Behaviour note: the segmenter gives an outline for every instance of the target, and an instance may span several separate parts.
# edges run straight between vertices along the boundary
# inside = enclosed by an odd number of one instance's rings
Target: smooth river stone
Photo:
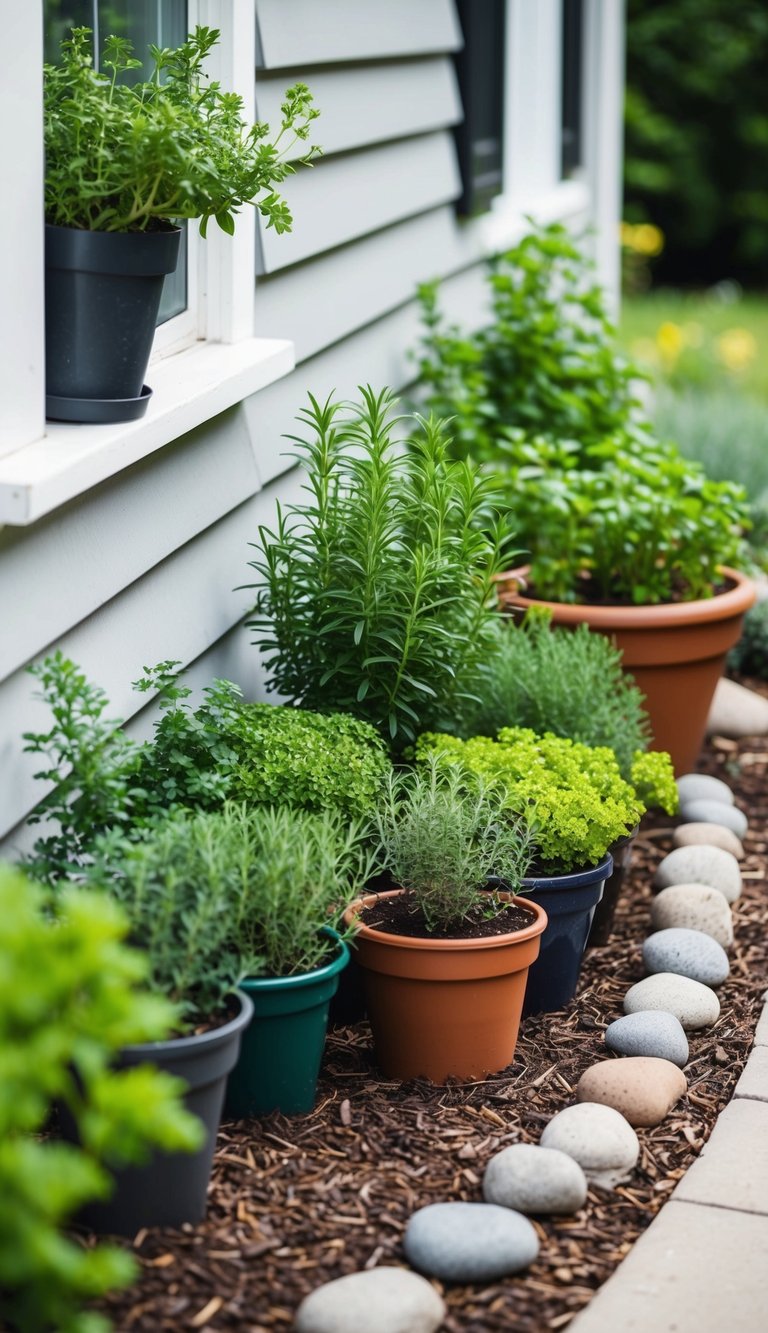
[[[681,1068],[689,1061],[689,1044],[684,1030],[679,1020],[671,1013],[659,1010],[642,1010],[624,1016],[612,1022],[605,1031],[605,1041],[607,1048],[619,1055],[655,1057],[672,1063]]]
[[[583,1102],[563,1109],[548,1122],[541,1136],[541,1146],[560,1150],[577,1160],[590,1184],[608,1189],[628,1179],[634,1170],[639,1154],[639,1144],[637,1136],[625,1118],[611,1107],[596,1103]]]
[[[650,912],[651,925],[657,930],[678,927],[705,932],[726,949],[733,945],[733,923],[731,910],[726,899],[720,891],[705,885],[692,883],[675,885],[663,890],[652,900]]]
[[[505,1148],[490,1159],[483,1180],[483,1195],[486,1202],[514,1209],[526,1214],[570,1214],[579,1210],[585,1203],[587,1194],[587,1180],[579,1164],[570,1156],[560,1151],[530,1144],[518,1143]]]
[[[688,773],[677,779],[677,786],[680,803],[701,799],[717,801],[732,806],[734,802],[734,796],[730,787],[720,779],[703,774],[695,773]]]
[[[719,1000],[713,990],[697,981],[674,973],[662,972],[645,978],[630,988],[624,999],[624,1011],[628,1014],[651,1009],[667,1011],[677,1017],[684,1029],[688,1031],[709,1026],[716,1022],[720,1012]]]
[[[735,739],[750,736],[762,736],[768,734],[768,701],[758,694],[727,678],[721,678],[718,683],[707,723],[707,733]]]
[[[730,966],[724,948],[708,934],[699,930],[675,927],[660,930],[647,938],[643,945],[643,960],[647,971],[652,974],[667,972],[687,977],[710,987],[718,986],[726,980],[730,972]]]
[[[485,1203],[447,1202],[427,1205],[413,1214],[407,1225],[403,1241],[403,1249],[408,1262],[421,1271],[446,1282],[486,1282],[520,1271],[535,1261],[539,1250],[539,1241],[534,1227],[523,1215],[508,1208]]]
[[[652,1127],[660,1124],[678,1100],[687,1090],[687,1080],[677,1065],[667,1060],[651,1057],[637,1056],[602,1061],[589,1068],[581,1077],[577,1085],[576,1094],[577,1102],[598,1103],[614,1108],[634,1127]]]
[[[363,1329],[368,1333],[435,1333],[445,1319],[446,1307],[434,1287],[423,1278],[403,1268],[382,1267],[338,1278],[316,1289],[300,1305],[294,1326],[296,1333],[359,1333]]]
[[[744,848],[739,838],[729,829],[722,825],[709,822],[696,822],[680,825],[675,829],[673,837],[673,846],[678,847],[701,844],[714,846],[729,852],[739,860],[744,858]]]
[[[682,803],[680,809],[680,817],[686,822],[708,822],[717,823],[730,830],[741,840],[745,837],[748,829],[748,822],[744,813],[735,806],[728,806],[720,802],[705,800],[697,800]]]
[[[657,868],[653,881],[655,888],[662,889],[678,884],[698,883],[708,886],[721,892],[728,903],[732,903],[740,896],[742,885],[740,869],[735,857],[719,848],[705,845],[676,848],[663,859]]]

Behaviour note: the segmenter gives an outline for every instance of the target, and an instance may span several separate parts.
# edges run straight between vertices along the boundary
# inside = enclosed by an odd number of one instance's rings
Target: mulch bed
[[[426,1203],[455,1199],[480,1200],[483,1166],[498,1148],[517,1141],[536,1142],[552,1114],[573,1102],[576,1083],[589,1064],[606,1057],[603,1028],[622,1012],[623,993],[644,974],[639,949],[647,929],[651,871],[669,847],[668,821],[645,819],[610,945],[587,953],[577,1000],[567,1010],[524,1020],[514,1064],[507,1073],[478,1084],[437,1087],[416,1081],[403,1085],[382,1080],[373,1066],[367,1025],[335,1029],[330,1033],[316,1110],[309,1115],[230,1124],[220,1134],[207,1221],[195,1229],[143,1232],[133,1242],[143,1273],[137,1285],[106,1303],[117,1329],[156,1333],[192,1329],[261,1332],[290,1329],[300,1299],[319,1284],[362,1268],[401,1262],[401,1237],[410,1213]],[[699,767],[728,781],[750,819],[743,897],[735,904],[731,978],[718,991],[723,1011],[714,1029],[690,1036],[689,1093],[659,1128],[638,1131],[642,1147],[638,1169],[628,1184],[609,1193],[591,1191],[586,1207],[574,1217],[535,1222],[542,1243],[540,1259],[524,1274],[485,1287],[447,1287],[448,1333],[535,1332],[564,1329],[618,1264],[661,1207],[710,1134],[718,1114],[728,1102],[748,1054],[768,977],[768,899],[765,895],[768,740],[714,742]]]

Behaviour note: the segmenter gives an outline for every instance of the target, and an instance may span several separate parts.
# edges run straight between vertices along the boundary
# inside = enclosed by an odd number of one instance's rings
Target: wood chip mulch
[[[290,1329],[300,1299],[323,1282],[374,1265],[402,1263],[401,1234],[412,1211],[432,1201],[480,1200],[483,1168],[493,1152],[514,1141],[536,1142],[552,1114],[571,1103],[580,1074],[607,1054],[602,1031],[622,1010],[622,996],[643,974],[639,949],[647,929],[651,871],[669,848],[669,821],[645,819],[609,946],[588,951],[577,1000],[566,1010],[525,1020],[514,1062],[508,1072],[478,1084],[436,1087],[418,1081],[403,1085],[385,1081],[375,1072],[366,1024],[332,1030],[329,1037],[317,1105],[310,1115],[230,1124],[221,1131],[206,1223],[194,1229],[142,1232],[132,1244],[143,1274],[135,1287],[108,1300],[106,1307],[120,1333],[168,1333],[191,1329],[262,1333]],[[699,767],[728,781],[750,820],[742,897],[735,906],[731,978],[719,990],[722,1014],[713,1029],[690,1035],[689,1092],[659,1128],[638,1131],[642,1146],[639,1167],[629,1183],[608,1193],[591,1191],[585,1208],[573,1217],[534,1222],[541,1239],[540,1259],[526,1273],[485,1287],[447,1287],[447,1333],[537,1332],[564,1329],[605,1281],[664,1203],[705,1142],[731,1096],[750,1049],[768,975],[767,819],[768,740],[714,741]]]

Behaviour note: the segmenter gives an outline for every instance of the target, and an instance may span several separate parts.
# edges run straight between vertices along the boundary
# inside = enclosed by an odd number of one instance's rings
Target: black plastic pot
[[[537,876],[524,879],[521,892],[541,905],[547,913],[548,924],[542,936],[539,956],[530,967],[523,1011],[523,1016],[560,1009],[569,1003],[575,993],[594,910],[602,895],[604,882],[612,871],[612,859],[609,852],[597,866],[577,872],[556,876]]]
[[[143,383],[151,351],[165,275],[176,270],[181,234],[179,229],[139,233],[95,232],[47,225],[45,231],[46,411],[48,418],[92,423],[133,420],[144,414],[152,391]]]
[[[609,849],[613,863],[613,870],[605,882],[602,897],[595,907],[587,943],[587,947],[607,945],[612,933],[616,910],[623,886],[624,879],[631,863],[633,845],[638,831],[637,826],[631,833],[616,841]]]
[[[226,1024],[202,1035],[125,1047],[117,1064],[123,1068],[149,1063],[186,1081],[189,1088],[183,1099],[187,1109],[202,1119],[206,1132],[205,1144],[195,1153],[155,1153],[146,1165],[114,1170],[115,1187],[109,1200],[87,1206],[77,1220],[91,1230],[102,1233],[131,1236],[145,1226],[175,1226],[200,1222],[205,1216],[208,1186],[228,1075],[237,1061],[243,1032],[251,1021],[254,1006],[248,996],[239,991],[240,1013]]]

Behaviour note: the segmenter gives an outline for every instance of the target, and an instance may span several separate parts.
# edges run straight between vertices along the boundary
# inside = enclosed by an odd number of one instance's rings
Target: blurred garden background
[[[676,439],[686,454],[701,459],[712,477],[738,480],[748,489],[753,511],[752,544],[764,565],[768,554],[768,99],[765,94],[768,63],[768,4],[757,0],[628,0],[624,221],[622,225],[623,285],[621,336],[625,351],[648,372],[650,404],[659,432]]]

